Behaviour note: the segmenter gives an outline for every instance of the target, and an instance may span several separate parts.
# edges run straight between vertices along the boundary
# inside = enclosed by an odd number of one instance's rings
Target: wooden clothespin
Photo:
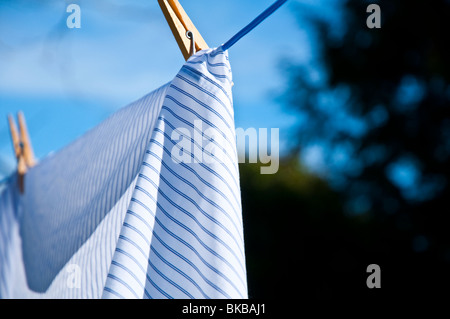
[[[24,116],[22,112],[18,112],[17,116],[19,124],[19,131],[17,131],[16,125],[13,117],[10,113],[8,116],[9,126],[14,150],[18,165],[18,177],[19,189],[21,193],[24,193],[24,178],[27,170],[35,165],[34,153],[33,152],[26,125]]]
[[[186,61],[195,51],[206,49],[209,47],[208,46],[190,19],[180,4],[177,0],[157,0],[160,6],[168,23],[180,49]],[[195,45],[191,47],[191,39],[192,37]],[[187,35],[191,32],[192,36]]]

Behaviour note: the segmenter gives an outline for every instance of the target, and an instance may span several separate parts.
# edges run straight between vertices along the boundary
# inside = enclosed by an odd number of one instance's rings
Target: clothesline
[[[286,2],[288,1],[286,0],[279,0],[274,3],[257,17],[251,22],[237,33],[229,40],[226,43],[222,45],[222,49],[225,51],[227,50],[243,37],[273,13],[282,5]]]

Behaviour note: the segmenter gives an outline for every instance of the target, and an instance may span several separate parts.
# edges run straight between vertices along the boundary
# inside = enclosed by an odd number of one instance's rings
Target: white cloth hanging
[[[0,298],[247,298],[247,288],[240,194],[231,89],[231,72],[227,53],[218,48],[200,51],[187,61],[173,81],[126,107],[73,143],[29,170],[25,178],[25,195],[19,196],[13,180],[0,197]]]

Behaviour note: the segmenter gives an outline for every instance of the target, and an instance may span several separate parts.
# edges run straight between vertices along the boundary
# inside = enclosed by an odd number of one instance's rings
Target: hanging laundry
[[[172,81],[119,111],[95,128],[59,152],[45,159],[28,171],[25,180],[25,193],[20,196],[14,178],[0,196],[0,298],[247,298],[247,288],[240,191],[235,138],[231,85],[231,72],[227,52],[219,48],[199,51],[189,59]],[[193,138],[200,133],[205,144]],[[198,122],[205,131],[199,132]]]

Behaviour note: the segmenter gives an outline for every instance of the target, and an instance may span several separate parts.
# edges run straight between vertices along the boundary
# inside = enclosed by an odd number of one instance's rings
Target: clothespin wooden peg
[[[186,61],[194,53],[191,47],[191,41],[193,40],[195,44],[195,51],[203,50],[208,48],[208,46],[182,7],[177,0],[157,0],[160,6],[168,23],[180,49]],[[192,34],[188,35],[189,30]]]
[[[35,165],[34,153],[33,152],[26,125],[24,116],[22,112],[19,112],[17,116],[19,124],[19,132],[17,129],[13,116],[9,113],[8,118],[9,124],[12,141],[13,146],[18,165],[17,169],[18,173],[18,179],[19,189],[21,193],[24,193],[24,178],[27,170]]]

